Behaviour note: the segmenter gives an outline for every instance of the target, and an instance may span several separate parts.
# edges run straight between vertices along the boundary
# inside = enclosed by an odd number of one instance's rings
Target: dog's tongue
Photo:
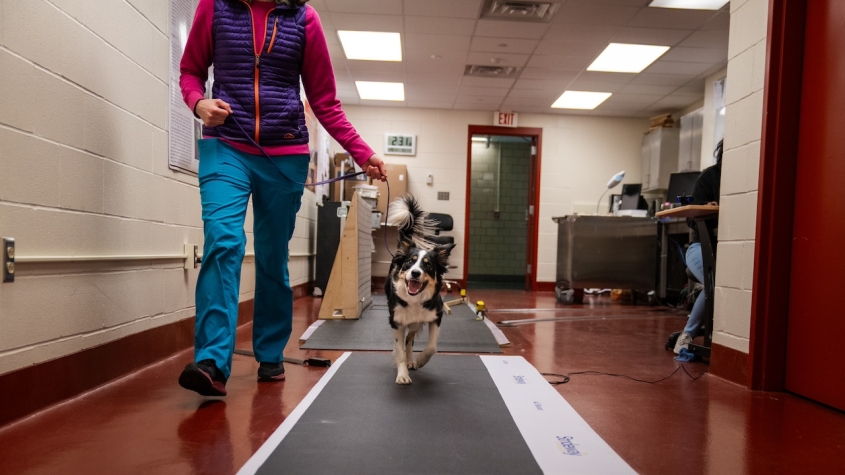
[[[418,281],[414,280],[410,280],[407,282],[408,288],[408,290],[410,294],[416,294],[420,292],[422,285],[422,283]]]

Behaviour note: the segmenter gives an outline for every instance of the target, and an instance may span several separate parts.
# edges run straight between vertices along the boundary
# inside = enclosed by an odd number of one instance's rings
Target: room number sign
[[[385,136],[385,154],[415,156],[416,154],[416,144],[417,140],[415,135],[395,134],[386,133]]]

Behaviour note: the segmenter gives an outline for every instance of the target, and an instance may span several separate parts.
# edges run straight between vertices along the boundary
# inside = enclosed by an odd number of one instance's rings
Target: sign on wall
[[[394,155],[399,155],[416,156],[416,144],[417,140],[415,135],[386,133],[385,136],[385,147],[384,145],[385,154]]]
[[[199,0],[170,0],[170,43],[171,56],[169,85],[170,89],[170,103],[168,120],[169,150],[168,162],[171,169],[197,175],[199,163],[198,158],[197,140],[202,137],[201,122],[196,119],[184,103],[179,83],[180,73],[180,63],[197,6]]]
[[[516,128],[517,124],[518,114],[510,112],[494,112],[494,125],[498,126]]]

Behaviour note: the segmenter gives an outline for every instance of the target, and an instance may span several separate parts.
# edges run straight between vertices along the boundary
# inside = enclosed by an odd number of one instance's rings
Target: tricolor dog
[[[439,329],[444,309],[444,305],[441,297],[442,277],[447,271],[449,255],[455,244],[435,245],[427,239],[432,234],[434,224],[412,196],[405,195],[392,203],[388,211],[389,223],[397,226],[400,232],[398,251],[392,261],[385,286],[389,310],[389,322],[394,331],[394,356],[397,369],[396,384],[411,384],[409,369],[421,369],[436,352]],[[413,348],[415,336],[424,325],[428,325],[428,339],[426,348],[413,360]]]

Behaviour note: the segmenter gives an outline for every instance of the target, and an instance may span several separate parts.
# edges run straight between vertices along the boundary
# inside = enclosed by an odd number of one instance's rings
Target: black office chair
[[[437,213],[429,213],[429,218],[438,223],[435,232],[435,236],[428,238],[437,245],[454,244],[454,237],[450,236],[441,236],[440,231],[451,231],[453,228],[453,220],[450,215]]]

